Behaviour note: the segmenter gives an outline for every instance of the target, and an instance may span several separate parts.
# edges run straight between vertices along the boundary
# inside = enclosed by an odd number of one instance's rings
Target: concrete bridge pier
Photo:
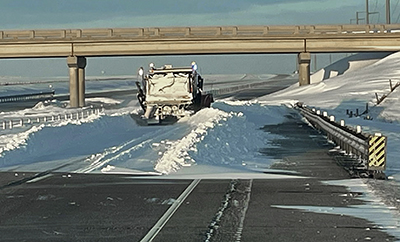
[[[310,70],[311,54],[308,52],[302,52],[298,54],[298,59],[299,77],[299,85],[301,86],[310,84]]]
[[[84,57],[70,56],[68,57],[67,58],[67,64],[69,68],[69,77],[70,83],[69,87],[70,91],[70,107],[74,108],[81,107],[85,106],[85,76],[86,58]]]

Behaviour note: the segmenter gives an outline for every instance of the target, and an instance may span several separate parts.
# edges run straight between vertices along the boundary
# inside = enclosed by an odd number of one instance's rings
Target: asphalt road
[[[266,148],[260,152],[279,161],[272,168],[299,172],[290,178],[280,179],[272,179],[268,176],[264,179],[202,179],[194,185],[194,180],[175,180],[156,177],[141,177],[128,175],[78,174],[61,173],[56,170],[39,174],[19,172],[0,173],[0,241],[141,241],[152,231],[156,231],[153,241],[316,241],[395,241],[397,240],[367,220],[348,216],[309,212],[301,210],[284,208],[281,206],[312,206],[343,207],[364,204],[360,198],[362,194],[349,192],[345,187],[328,185],[323,181],[349,179],[350,175],[336,164],[335,156],[328,152],[332,147],[325,139],[304,123],[293,113],[283,125],[262,127],[267,132],[274,132],[280,135],[273,141],[277,148]],[[260,89],[231,94],[237,98],[248,98],[260,92]],[[177,207],[171,212],[173,206]]]

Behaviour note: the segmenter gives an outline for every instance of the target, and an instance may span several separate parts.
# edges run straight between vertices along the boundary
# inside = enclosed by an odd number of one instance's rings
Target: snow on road
[[[275,137],[259,128],[265,125],[282,123],[286,115],[292,112],[289,107],[299,101],[311,106],[324,110],[351,125],[362,125],[365,132],[380,132],[388,136],[387,159],[387,173],[395,184],[400,184],[400,128],[400,107],[399,103],[400,89],[396,89],[378,106],[375,95],[381,96],[390,92],[389,79],[394,84],[400,81],[400,53],[395,53],[378,60],[350,64],[346,61],[335,63],[335,68],[344,67],[336,73],[343,74],[308,86],[293,85],[285,90],[247,102],[228,100],[218,101],[210,108],[202,110],[194,115],[173,125],[161,126],[140,126],[131,116],[138,115],[139,105],[134,100],[95,99],[87,101],[110,105],[103,112],[78,120],[58,121],[10,130],[1,130],[0,135],[0,171],[39,171],[48,170],[66,164],[60,171],[75,172],[94,172],[155,175],[168,174],[173,177],[214,177],[255,177],[262,178],[259,171],[268,169],[274,160],[259,153],[259,149],[271,146],[268,141]],[[33,108],[12,112],[0,112],[0,119],[47,114],[62,114],[70,111],[64,104],[55,102],[46,105],[40,104]],[[373,120],[367,120],[362,117],[350,117],[346,114],[347,110],[364,112],[367,103],[369,107],[369,114]],[[219,84],[207,86],[210,90],[225,84],[231,77],[223,77],[215,76],[213,82]],[[114,89],[116,85],[105,82],[93,82],[98,90]],[[391,212],[395,226],[389,232],[399,236],[397,225],[400,220]],[[373,213],[364,213],[363,217],[380,224]],[[8,88],[7,93],[18,93],[24,89],[20,86]],[[312,211],[324,209],[316,207],[292,207]],[[240,81],[246,80],[247,76],[237,74],[234,78]],[[353,209],[340,212],[353,215]],[[60,88],[65,91],[65,82]],[[273,77],[267,75],[259,79]],[[383,228],[393,224],[383,224]],[[1,82],[8,81],[2,77]],[[365,193],[370,193],[366,187]],[[288,177],[282,174],[281,178]],[[346,71],[349,66],[351,70]]]
[[[96,102],[108,105],[104,111],[79,120],[68,120],[56,121],[25,127],[1,131],[0,154],[0,170],[9,170],[40,171],[50,169],[65,163],[72,163],[68,167],[64,167],[62,171],[84,172],[127,173],[154,172],[164,174],[175,172],[181,168],[203,164],[212,165],[234,166],[242,170],[250,171],[248,167],[254,167],[258,166],[268,168],[271,161],[266,157],[259,154],[258,150],[267,146],[267,133],[258,129],[271,121],[280,122],[281,118],[271,118],[277,116],[273,113],[280,109],[284,113],[285,107],[271,108],[257,104],[248,103],[244,106],[222,102],[216,102],[212,108],[204,109],[192,116],[181,120],[173,125],[144,127],[135,122],[131,115],[137,115],[140,108],[135,100],[116,100],[108,98],[87,99],[87,103]],[[53,102],[51,103],[40,103],[34,107],[29,109],[0,113],[0,119],[6,119],[22,117],[32,117],[43,115],[55,115],[70,112],[65,102]],[[214,77],[222,80],[212,88],[225,85],[226,78]],[[241,83],[243,76],[234,75],[235,79]],[[262,78],[270,79],[274,75],[264,75]],[[255,81],[260,81],[261,77],[257,77]]]
[[[87,101],[107,104],[112,108],[107,108],[104,112],[78,121],[53,122],[10,131],[1,130],[0,153],[0,169],[5,170],[23,166],[27,168],[38,162],[44,163],[57,160],[63,161],[85,156],[85,163],[74,167],[75,171],[86,172],[98,172],[108,166],[168,174],[181,168],[198,164],[209,164],[242,167],[269,167],[272,161],[258,153],[259,148],[268,146],[268,134],[258,129],[264,125],[280,123],[289,111],[285,105],[289,106],[299,101],[328,111],[330,115],[335,115],[339,119],[345,119],[347,124],[362,125],[365,132],[381,132],[389,137],[388,150],[388,174],[394,175],[400,172],[400,163],[396,159],[400,154],[397,148],[400,143],[400,127],[398,123],[400,116],[398,101],[399,97],[399,90],[395,90],[382,104],[376,105],[375,94],[382,96],[390,91],[389,78],[394,84],[400,81],[399,75],[400,53],[395,53],[380,60],[371,61],[372,64],[352,65],[345,61],[333,64],[341,75],[307,86],[299,87],[295,85],[279,92],[249,102],[231,101],[227,100],[214,103],[212,108],[203,110],[195,115],[172,126],[161,126],[143,127],[134,122],[130,115],[137,113],[140,108],[135,100],[93,99]],[[69,111],[62,102],[56,102],[45,105],[40,104],[30,109],[0,113],[0,119],[64,113]],[[208,85],[213,88],[223,87],[231,77],[241,84],[250,75],[235,75],[217,76]],[[346,109],[364,111],[367,102],[373,121],[360,118],[347,118]],[[110,85],[108,81],[93,82],[99,90],[116,87],[114,83]],[[258,80],[271,78],[273,75],[253,77]],[[19,92],[21,87],[12,87]],[[127,80],[117,81],[127,84]]]

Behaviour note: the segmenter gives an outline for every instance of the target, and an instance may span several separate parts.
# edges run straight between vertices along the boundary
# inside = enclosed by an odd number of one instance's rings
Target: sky
[[[204,0],[200,1],[166,0],[133,1],[121,0],[37,0],[33,1],[19,0],[0,0],[0,15],[1,29],[65,29],[88,28],[160,27],[171,26],[205,26],[228,25],[297,25],[320,24],[347,24],[354,20],[357,11],[365,11],[365,0],[283,0]],[[235,72],[244,73],[292,73],[296,67],[296,55],[269,55],[257,56],[241,55],[237,56],[181,56],[177,58],[162,57],[102,58],[88,58],[87,75],[97,75],[104,73],[111,75],[130,74],[142,66],[152,62],[163,64],[173,61],[179,65],[196,60],[199,65],[203,64],[203,72],[208,73],[231,73]],[[52,76],[67,75],[66,59],[27,59],[25,60],[0,60],[0,76],[14,75],[29,76]],[[369,0],[370,12],[380,12],[370,16],[371,23],[383,23],[385,19],[385,0]],[[392,22],[398,22],[400,10],[399,0],[391,0]],[[331,55],[320,55],[318,63],[321,65],[330,64],[326,61],[333,59]],[[235,64],[222,66],[219,64],[233,61]]]

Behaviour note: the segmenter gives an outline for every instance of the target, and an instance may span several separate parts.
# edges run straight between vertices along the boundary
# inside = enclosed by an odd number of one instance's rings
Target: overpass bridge
[[[67,58],[70,76],[70,107],[81,107],[85,105],[85,70],[87,57],[127,56],[217,54],[261,54],[284,53],[297,54],[299,67],[299,85],[306,85],[310,83],[310,53],[361,52],[388,51],[400,51],[400,24],[370,24],[368,25],[326,25],[282,26],[238,26],[194,27],[132,28],[82,29],[36,30],[6,30],[0,31],[0,58],[51,58],[58,57]]]

